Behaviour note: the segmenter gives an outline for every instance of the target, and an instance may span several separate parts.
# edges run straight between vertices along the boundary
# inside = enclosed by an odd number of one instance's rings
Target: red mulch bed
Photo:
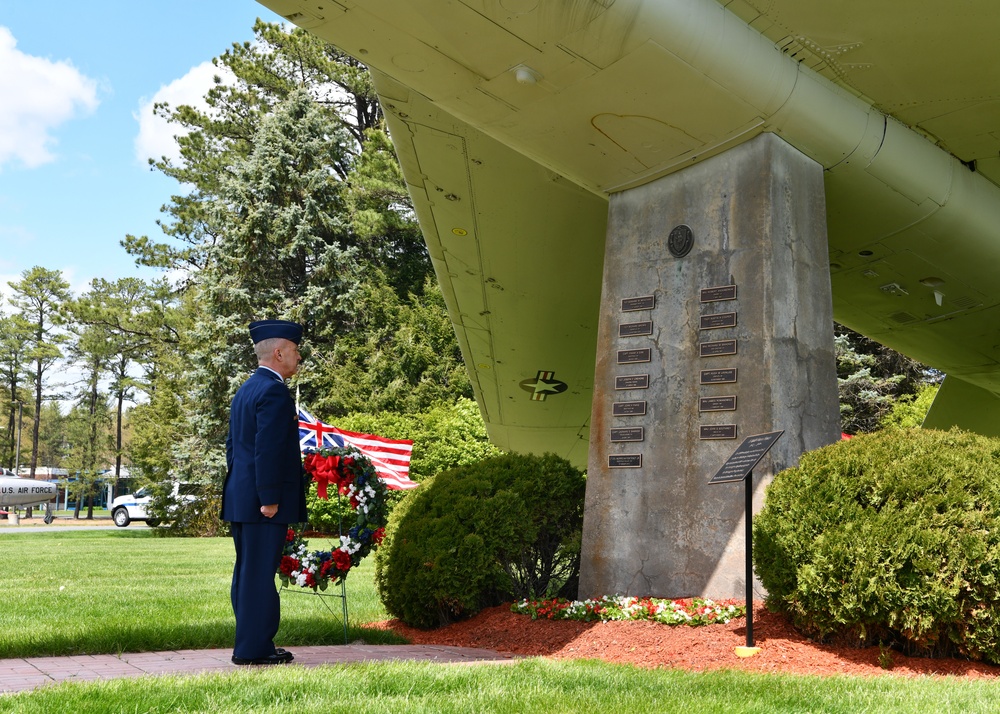
[[[531,620],[529,616],[511,613],[508,605],[489,608],[468,620],[429,631],[412,628],[396,620],[379,623],[413,643],[484,648],[523,656],[543,656],[566,659],[589,658],[644,667],[662,667],[701,671],[723,668],[749,671],[821,675],[839,674],[865,676],[892,674],[899,676],[948,675],[969,678],[995,678],[1000,676],[1000,667],[957,659],[932,659],[909,657],[893,650],[891,670],[879,666],[879,647],[857,648],[814,643],[795,631],[783,616],[772,614],[758,604],[754,611],[753,626],[754,644],[762,650],[750,658],[737,657],[733,649],[746,645],[746,618],[740,618],[727,624],[698,627],[665,625],[646,621],[585,623],[570,621]]]

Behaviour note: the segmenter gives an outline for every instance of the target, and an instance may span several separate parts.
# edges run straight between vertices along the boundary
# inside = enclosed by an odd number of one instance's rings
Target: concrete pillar
[[[744,485],[707,483],[746,436],[780,430],[785,432],[754,472],[754,508],[758,509],[773,472],[795,465],[801,453],[835,441],[840,435],[822,167],[772,134],[764,134],[727,152],[646,185],[611,196],[590,441],[580,589],[580,597],[619,594],[682,597],[742,598],[745,594]]]

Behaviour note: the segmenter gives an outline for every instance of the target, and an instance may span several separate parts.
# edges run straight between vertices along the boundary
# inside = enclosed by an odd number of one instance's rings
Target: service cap
[[[303,328],[300,324],[285,320],[263,320],[250,323],[249,328],[251,339],[255,345],[265,339],[278,338],[283,338],[298,344],[302,337]]]

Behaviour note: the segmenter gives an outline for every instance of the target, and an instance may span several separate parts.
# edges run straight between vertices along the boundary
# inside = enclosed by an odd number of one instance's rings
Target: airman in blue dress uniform
[[[223,489],[222,518],[231,524],[236,554],[231,590],[231,600],[236,622],[236,634],[232,660],[236,664],[282,664],[293,660],[293,654],[275,646],[273,640],[279,626],[280,603],[274,580],[281,557],[289,524],[304,522],[307,518],[302,464],[299,444],[297,412],[294,401],[284,381],[296,373],[301,357],[297,348],[302,336],[302,327],[297,323],[281,320],[264,320],[251,323],[249,327],[259,367],[240,388],[232,401],[227,449],[227,474]]]

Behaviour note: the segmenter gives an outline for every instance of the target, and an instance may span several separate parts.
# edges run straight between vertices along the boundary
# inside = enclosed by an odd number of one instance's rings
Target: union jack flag
[[[420,484],[409,479],[408,474],[413,442],[409,440],[394,440],[374,435],[357,433],[339,429],[321,422],[303,409],[299,407],[298,412],[299,424],[300,450],[337,447],[341,448],[354,447],[369,459],[388,489],[399,490],[416,488]]]

